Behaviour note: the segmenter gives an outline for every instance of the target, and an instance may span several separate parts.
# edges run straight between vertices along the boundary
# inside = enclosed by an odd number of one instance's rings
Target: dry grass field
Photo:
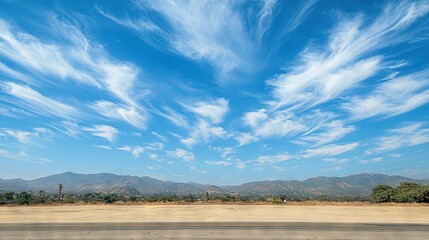
[[[0,207],[0,223],[78,222],[241,222],[321,222],[368,223],[408,223],[429,224],[429,206],[416,204],[405,205],[399,204],[376,205],[372,204],[353,204],[347,203],[341,204],[317,203],[293,204],[283,205],[221,205],[211,204],[207,205],[199,204],[188,205],[172,204],[118,205],[68,205],[46,206],[8,206]]]

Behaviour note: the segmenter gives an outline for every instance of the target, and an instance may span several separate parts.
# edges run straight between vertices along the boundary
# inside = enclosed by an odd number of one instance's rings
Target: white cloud
[[[195,160],[195,157],[193,153],[184,149],[175,149],[175,151],[169,151],[169,154],[172,156],[182,159],[186,161],[191,161]]]
[[[195,166],[191,166],[191,170],[199,173],[206,174],[209,172],[207,170],[203,170],[198,168]]]
[[[350,159],[340,159],[330,158],[326,158],[322,160],[328,162],[335,164],[336,165],[340,164],[344,164],[350,161],[348,160]]]
[[[135,93],[140,88],[135,83],[139,73],[140,69],[132,64],[127,62],[118,61],[107,54],[102,45],[88,39],[80,30],[77,26],[68,22],[64,18],[60,21],[54,14],[48,14],[47,19],[49,31],[43,33],[45,37],[51,37],[49,43],[20,29],[11,27],[7,22],[0,19],[0,56],[1,56],[15,63],[26,72],[36,75],[44,75],[40,80],[47,81],[58,84],[51,79],[67,81],[71,80],[97,89],[106,91],[116,98],[130,106],[127,108],[136,108],[143,112],[143,107],[138,104],[138,98]],[[63,114],[67,117],[75,115],[70,108],[60,103],[52,106],[49,101],[42,109],[47,110],[51,114],[55,114],[48,106],[60,109],[58,115]],[[44,96],[38,94],[39,99]]]
[[[5,130],[4,132],[8,134],[10,136],[14,138],[20,142],[22,143],[26,143],[30,141],[30,137],[32,134],[32,132],[21,131]]]
[[[82,133],[81,128],[76,122],[64,121],[63,120],[60,124],[56,124],[52,126],[52,127],[66,135],[75,138]]]
[[[191,148],[196,144],[198,143],[197,140],[193,139],[195,138],[189,137],[188,138],[184,138],[180,139],[180,142],[189,148]]]
[[[358,62],[351,66],[338,69],[326,69],[327,62],[322,61],[317,63],[307,63],[315,66],[307,66],[308,71],[296,70],[296,73],[279,75],[275,78],[267,82],[274,87],[274,95],[277,101],[270,103],[276,108],[284,106],[290,106],[294,109],[300,107],[306,107],[302,105],[312,106],[326,102],[339,96],[345,91],[349,89],[357,83],[375,74],[378,68],[380,62],[380,58],[372,58]]]
[[[293,119],[293,115],[285,112],[278,112],[274,113],[269,118],[264,109],[262,109],[255,112],[249,112],[244,115],[245,124],[249,125],[254,131],[255,135],[263,137],[280,136],[285,136],[304,131],[308,128],[298,121]]]
[[[180,141],[189,148],[192,148],[192,146],[200,142],[204,142],[206,143],[214,139],[221,138],[223,139],[231,137],[232,135],[228,133],[221,127],[216,125],[223,121],[224,116],[228,110],[228,101],[222,98],[217,99],[203,102],[198,102],[194,104],[187,105],[182,103],[182,105],[186,110],[195,114],[196,120],[192,127],[189,128],[189,134],[186,138],[180,137]]]
[[[342,104],[342,107],[350,113],[352,119],[362,119],[379,116],[383,116],[390,117],[405,113],[415,109],[429,102],[429,71],[425,71],[389,80],[381,84],[371,93],[366,96],[360,97],[355,96],[349,99],[349,101]]]
[[[328,112],[322,112],[318,110],[312,111],[299,117],[288,111],[276,111],[268,113],[264,108],[257,111],[245,113],[242,119],[245,125],[250,126],[252,129],[255,136],[262,137],[270,137],[277,136],[279,137],[290,136],[316,129],[326,122],[334,117],[334,115]]]
[[[161,135],[156,132],[153,131],[151,132],[152,134],[153,135],[161,140],[161,141],[166,142],[167,140],[167,138],[166,137]]]
[[[275,114],[277,115],[273,118],[267,121],[257,129],[256,129],[255,133],[259,136],[265,137],[276,136],[284,136],[294,134],[303,131],[307,128],[306,126],[289,118],[289,116],[282,114]]]
[[[206,164],[218,166],[229,166],[233,164],[233,163],[226,161],[205,161]]]
[[[61,22],[54,16],[50,16],[50,21],[52,25],[52,29],[61,34],[70,41],[67,45],[59,45],[61,54],[67,54],[68,64],[72,64],[74,69],[78,69],[80,79],[70,76],[74,79],[79,81],[81,79],[88,83],[102,88],[108,91],[114,96],[129,105],[142,109],[135,99],[135,92],[138,88],[135,84],[140,69],[131,63],[119,61],[108,55],[101,45],[86,38],[77,26],[65,22]],[[78,62],[78,66],[74,66],[73,61]],[[80,66],[87,66],[85,68]]]
[[[258,164],[262,165],[273,164],[290,160],[295,158],[287,153],[283,153],[281,154],[270,156],[259,156],[256,161]]]
[[[50,117],[58,117],[62,119],[73,119],[81,115],[81,114],[78,110],[71,106],[52,99],[45,96],[29,87],[10,82],[6,82],[1,84],[2,90],[6,93],[18,99],[18,102],[16,99],[11,102],[27,110],[40,115]]]
[[[133,106],[127,106],[114,103],[107,101],[98,101],[91,105],[90,104],[90,108],[94,109],[100,114],[106,117],[110,118],[124,121],[138,128],[142,129],[146,129],[147,114]]]
[[[429,3],[423,2],[404,2],[387,6],[381,14],[365,28],[363,17],[358,17],[341,21],[331,34],[327,45],[316,49],[306,48],[301,54],[298,64],[289,69],[287,73],[281,74],[266,82],[274,88],[273,92],[274,100],[270,104],[275,108],[287,107],[291,109],[310,107],[329,101],[336,98],[366,79],[375,75],[382,66],[382,56],[367,56],[378,50],[408,40],[412,35],[412,31],[403,35],[403,31],[418,19],[427,14],[429,10]]]
[[[130,152],[133,156],[134,158],[138,158],[145,150],[143,147],[139,146],[133,146],[135,147],[129,146],[123,146],[125,147],[116,148],[119,150]]]
[[[152,111],[156,114],[157,114],[167,119],[173,123],[174,124],[180,127],[187,128],[189,127],[188,121],[186,117],[182,114],[179,113],[173,109],[169,107],[163,107],[162,110],[158,108],[153,108],[152,106]]]
[[[25,74],[10,68],[1,62],[0,63],[0,72],[14,79],[25,82],[27,84],[37,85],[37,83],[34,79],[30,77]]]
[[[335,156],[352,150],[359,146],[359,144],[357,143],[349,143],[351,144],[338,145],[334,144],[322,146],[323,147],[309,149],[305,150],[303,155],[301,157],[308,158],[323,156]]]
[[[44,138],[46,139],[51,137],[55,135],[52,131],[46,128],[34,128],[33,131],[25,131],[10,129],[0,129],[0,133],[2,132],[22,143],[29,143],[32,139],[37,138]]]
[[[259,139],[251,134],[247,133],[239,133],[234,136],[234,139],[238,141],[239,145],[239,147],[242,146],[249,144],[249,143],[258,141]]]
[[[209,146],[209,148],[220,153],[221,157],[224,158],[228,157],[230,155],[235,153],[234,148],[230,147],[215,147]]]
[[[377,158],[373,158],[369,160],[360,160],[359,162],[360,164],[364,164],[377,163],[382,161],[382,158],[380,157],[375,157]]]
[[[95,147],[104,149],[108,150],[112,150],[113,149],[109,146],[101,145],[92,145]]]
[[[90,132],[92,135],[104,138],[111,142],[114,142],[119,132],[117,129],[111,126],[105,125],[96,125],[91,128],[85,127],[82,130]]]
[[[315,142],[315,146],[321,145],[333,142],[352,132],[356,129],[354,126],[344,126],[344,122],[341,120],[335,120],[325,124],[320,128],[321,130],[313,134],[309,134],[302,137],[299,139],[305,140],[303,141]]]
[[[138,32],[143,39],[148,43],[160,49],[167,49],[194,60],[204,60],[214,65],[220,73],[227,73],[236,68],[244,65],[253,49],[252,45],[239,12],[236,11],[237,3],[229,1],[219,1],[215,2],[207,1],[184,1],[174,2],[166,1],[162,2],[154,1],[136,1],[137,5],[141,8],[141,18],[137,20],[131,20],[130,18],[122,19],[112,16],[102,11],[101,13],[115,22]],[[145,14],[148,10],[158,13],[162,20],[168,26],[160,26],[157,21],[154,21]],[[166,27],[170,30],[165,32]],[[227,23],[224,19],[228,19]]]
[[[190,148],[199,142],[204,142],[206,143],[214,139],[220,138],[224,139],[230,137],[231,135],[226,132],[222,127],[215,126],[204,120],[200,119],[199,119],[197,123],[193,126],[189,135],[189,137],[180,139],[181,142]]]
[[[218,98],[218,99],[210,101],[204,102],[198,102],[192,105],[183,105],[188,111],[192,112],[198,116],[208,120],[216,124],[222,122],[225,114],[227,113],[228,109],[228,101],[223,98]]]
[[[9,151],[2,149],[0,149],[0,156],[3,157],[11,159],[21,159],[27,157],[29,156],[24,152],[22,151],[15,153],[13,153]]]
[[[377,139],[377,145],[378,146],[368,152],[372,153],[377,153],[395,150],[396,149],[423,144],[429,142],[429,129],[422,123],[416,122],[418,123],[408,123],[401,127],[389,130],[388,132],[388,136],[381,137]]]
[[[158,150],[162,150],[165,146],[162,142],[154,142],[150,143],[147,143],[148,147],[147,145],[146,149],[154,151]]]
[[[236,163],[235,167],[239,169],[243,169],[246,168],[246,163],[240,160],[237,160]]]
[[[13,61],[25,67],[47,75],[53,75],[62,79],[69,77],[77,79],[87,79],[93,81],[92,79],[88,79],[88,76],[84,76],[73,68],[73,67],[66,59],[60,46],[50,43],[44,43],[35,37],[18,29],[14,29],[5,21],[0,19],[0,54]]]
[[[265,32],[265,31],[269,29],[274,16],[273,13],[278,1],[276,0],[262,0],[262,8],[259,10],[258,15],[258,21],[256,33],[257,39],[260,41],[263,36]]]
[[[154,165],[152,166],[146,166],[147,169],[152,170],[157,170],[162,169],[164,168],[158,165]]]
[[[262,121],[268,118],[268,116],[266,112],[266,109],[259,109],[259,110],[251,112],[246,112],[243,117],[244,124],[249,126],[252,127],[256,127],[260,125]]]

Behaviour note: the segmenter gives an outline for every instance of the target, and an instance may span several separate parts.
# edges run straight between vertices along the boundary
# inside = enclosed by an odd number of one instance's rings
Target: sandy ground
[[[53,222],[57,223],[66,222],[241,222],[317,222],[372,223],[406,223],[429,224],[429,206],[423,206],[339,206],[307,206],[285,205],[129,205],[68,205],[66,206],[48,206],[0,207],[0,223],[34,223]]]

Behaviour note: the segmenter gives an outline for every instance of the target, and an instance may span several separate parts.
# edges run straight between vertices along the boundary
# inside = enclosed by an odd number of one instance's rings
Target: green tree
[[[5,196],[4,198],[4,194],[0,194],[0,205],[6,204],[7,202]]]
[[[6,203],[9,203],[13,201],[15,194],[14,192],[7,192],[3,194],[4,197],[6,201]]]
[[[429,186],[426,186],[421,184],[410,182],[402,182],[396,189],[395,201],[398,202],[423,202],[428,201],[429,196],[428,195],[427,191],[429,190]]]
[[[117,202],[117,198],[118,198],[116,194],[107,194],[103,196],[103,201],[106,203],[110,204],[115,202],[116,200]]]
[[[38,194],[33,197],[33,202],[37,204],[44,203],[46,203],[46,199],[47,197],[44,190],[40,190]]]
[[[24,205],[24,204],[29,205],[32,201],[32,196],[28,193],[24,191],[16,195],[16,197],[15,201],[17,204]]]
[[[401,182],[397,188],[395,189],[399,192],[407,192],[417,189],[423,185],[417,183],[411,182]]]
[[[429,202],[429,186],[421,184],[410,182],[401,182],[397,188],[393,188],[387,185],[380,185],[376,186],[373,190],[372,197],[372,202]]]
[[[371,197],[372,201],[377,203],[384,202],[392,202],[395,194],[395,189],[388,185],[384,184],[381,185],[379,185],[374,188],[373,188]]]

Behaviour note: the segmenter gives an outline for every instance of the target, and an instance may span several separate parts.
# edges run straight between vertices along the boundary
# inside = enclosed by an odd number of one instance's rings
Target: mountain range
[[[364,173],[341,177],[317,177],[311,178],[301,181],[292,180],[260,181],[251,182],[235,186],[219,186],[195,183],[194,182],[182,183],[160,180],[148,177],[142,177],[123,175],[117,175],[108,173],[90,174],[79,174],[68,172],[31,180],[16,179],[0,180],[0,191],[35,191],[44,190],[47,192],[56,192],[59,182],[64,186],[63,193],[87,193],[91,192],[112,193],[123,195],[156,194],[174,194],[179,195],[211,193],[220,194],[266,195],[282,195],[321,196],[336,196],[340,195],[363,196],[368,196],[371,192],[372,188],[380,184],[387,184],[393,186],[397,186],[401,182],[413,182],[425,184],[429,184],[429,179],[424,180],[420,180],[399,176],[393,176],[382,174]]]

